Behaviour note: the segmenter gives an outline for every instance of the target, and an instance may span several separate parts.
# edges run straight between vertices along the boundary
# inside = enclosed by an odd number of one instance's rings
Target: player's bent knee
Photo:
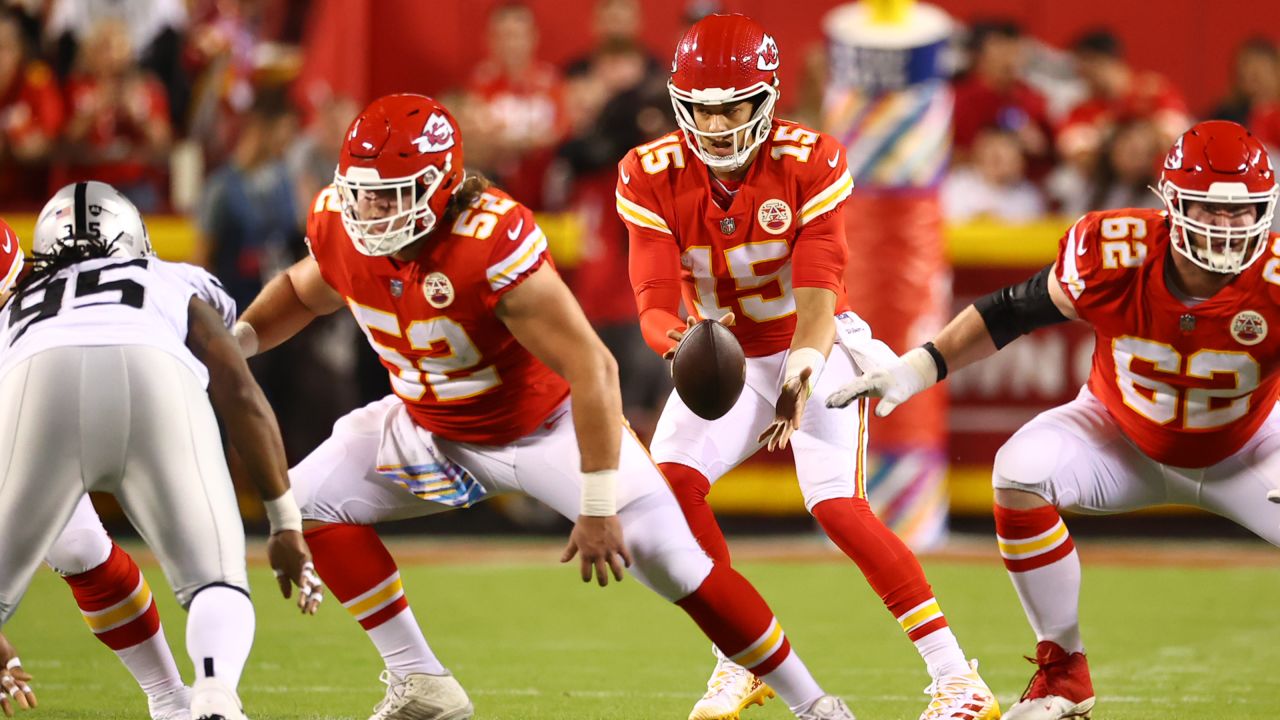
[[[1072,452],[1067,440],[1061,432],[1048,428],[1030,428],[1016,433],[998,451],[993,465],[992,482],[996,491],[1007,490],[1033,494],[1052,504],[1056,496],[1054,479]]]
[[[56,572],[64,577],[85,573],[103,564],[110,557],[112,542],[101,526],[94,528],[79,528],[66,530],[59,536],[45,558],[47,564]]]
[[[627,519],[624,535],[633,560],[631,572],[641,582],[669,601],[674,601],[687,596],[696,590],[711,572],[713,565],[711,560],[694,539],[675,503],[664,504],[638,517]]]

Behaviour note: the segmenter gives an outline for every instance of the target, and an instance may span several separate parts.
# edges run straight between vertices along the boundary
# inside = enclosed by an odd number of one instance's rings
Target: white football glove
[[[831,408],[842,408],[861,398],[877,397],[881,399],[875,411],[877,416],[884,417],[891,413],[898,405],[937,382],[937,367],[931,355],[924,348],[915,348],[892,362],[868,368],[862,375],[830,395],[825,404]]]

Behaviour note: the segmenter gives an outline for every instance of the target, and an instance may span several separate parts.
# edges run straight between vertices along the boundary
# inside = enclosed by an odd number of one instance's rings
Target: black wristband
[[[937,373],[936,381],[941,382],[947,375],[947,365],[944,357],[931,341],[926,343],[921,347],[930,355],[934,362],[936,367]]]

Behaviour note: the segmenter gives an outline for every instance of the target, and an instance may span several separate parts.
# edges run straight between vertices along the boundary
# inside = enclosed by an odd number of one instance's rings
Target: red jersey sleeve
[[[840,295],[844,286],[844,274],[848,253],[845,234],[844,203],[853,190],[853,180],[848,170],[843,147],[832,136],[821,134],[813,150],[813,160],[804,166],[810,170],[801,181],[801,195],[800,228],[797,233],[792,251],[792,285],[797,288],[806,287],[827,288]]]
[[[619,178],[616,190],[617,212],[628,230],[629,272],[636,301],[639,320],[644,339],[655,352],[663,355],[677,343],[666,336],[669,330],[685,328],[680,318],[681,278],[680,249],[663,215],[653,189],[649,184],[636,152],[632,149],[618,165]]]
[[[462,230],[474,224],[481,229],[485,223],[484,215],[495,217],[496,221],[490,233],[492,239],[485,270],[488,292],[485,297],[485,303],[491,311],[506,293],[516,288],[544,264],[551,262],[546,237],[536,222],[532,212],[526,207],[509,198],[486,193],[476,206],[463,212],[455,224],[455,234],[461,234]],[[484,231],[477,229],[477,235]]]
[[[1130,274],[1146,261],[1148,249],[1148,238],[1156,235],[1152,224],[1163,222],[1163,214],[1153,210],[1129,209],[1125,210],[1088,213],[1075,222],[1059,241],[1056,272],[1058,281],[1081,318],[1087,320],[1098,314],[1115,310],[1114,303],[1124,294]]]

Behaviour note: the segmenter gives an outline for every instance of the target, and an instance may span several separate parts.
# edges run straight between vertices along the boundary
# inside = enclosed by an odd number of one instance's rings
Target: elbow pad
[[[981,316],[997,349],[1002,348],[1020,336],[1040,328],[1068,320],[1053,302],[1049,294],[1049,285],[1052,266],[1048,266],[1024,282],[1003,288],[977,300],[974,305]]]

